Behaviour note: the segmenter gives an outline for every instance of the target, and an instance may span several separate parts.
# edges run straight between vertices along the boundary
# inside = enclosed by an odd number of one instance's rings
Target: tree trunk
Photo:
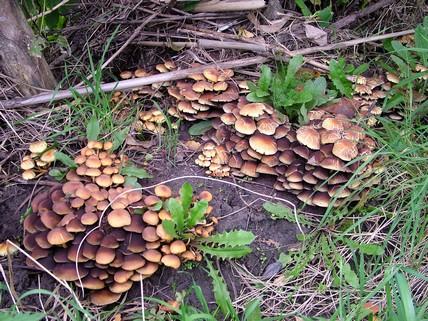
[[[40,92],[36,87],[46,89],[55,89],[56,81],[46,61],[43,56],[32,55],[30,49],[34,44],[35,37],[31,29],[27,23],[26,19],[18,4],[18,0],[0,0],[0,67],[6,75],[12,78],[17,83],[17,87],[23,95],[27,96],[36,94]]]

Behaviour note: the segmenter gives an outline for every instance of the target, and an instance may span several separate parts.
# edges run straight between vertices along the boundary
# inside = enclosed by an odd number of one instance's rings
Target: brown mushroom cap
[[[275,134],[276,130],[279,125],[276,121],[269,117],[268,118],[264,118],[257,121],[257,128],[260,133],[273,136]]]
[[[55,149],[51,149],[46,151],[40,156],[40,160],[44,162],[50,163],[54,161],[55,161],[55,154],[57,150]]]
[[[96,263],[104,265],[106,265],[114,261],[116,253],[115,249],[110,248],[101,246],[97,250],[95,258]]]
[[[159,263],[161,259],[162,255],[159,251],[154,249],[150,249],[143,252],[143,256],[147,261],[155,263]]]
[[[346,139],[342,139],[340,140],[339,140],[334,143],[332,153],[336,156],[343,160],[348,161],[352,160],[358,156],[358,151],[357,144],[353,141]]]
[[[115,209],[108,214],[107,219],[108,222],[110,226],[115,227],[123,227],[131,224],[131,216],[127,210],[123,209]]]
[[[31,169],[29,170],[25,170],[22,174],[22,178],[25,180],[30,180],[35,178],[36,177],[36,173],[32,170]]]
[[[161,260],[161,261],[165,266],[177,269],[179,268],[181,264],[180,260],[178,256],[171,254],[167,254],[169,255],[164,255]]]
[[[236,118],[234,114],[230,113],[224,113],[220,118],[223,123],[227,125],[232,125],[236,122]]]
[[[159,235],[156,232],[156,228],[152,226],[148,226],[143,230],[142,235],[143,239],[149,242],[154,242],[158,240],[159,239]]]
[[[125,281],[127,282],[119,283],[116,282],[109,286],[109,290],[114,293],[118,293],[118,294],[126,292],[132,287],[133,283],[132,281]]]
[[[129,255],[125,255],[124,257],[124,260],[122,266],[121,266],[123,270],[130,271],[134,271],[142,267],[146,264],[146,260],[141,256],[138,254],[133,254]]]
[[[274,138],[270,136],[258,133],[250,137],[249,142],[251,148],[257,152],[263,155],[274,155],[278,150],[276,142]]]
[[[155,225],[155,226],[159,223],[159,219],[160,220],[157,212],[152,211],[148,210],[143,214],[142,219],[144,222],[150,225]]]
[[[252,118],[248,117],[239,117],[234,124],[234,127],[236,131],[242,134],[247,135],[253,135],[257,128],[255,121]]]
[[[32,143],[31,143],[29,147],[29,149],[31,153],[35,153],[39,154],[43,152],[47,149],[48,146],[46,142],[44,141],[36,141]]]
[[[241,168],[241,172],[245,175],[251,177],[257,177],[258,175],[256,171],[257,167],[257,163],[253,161],[245,161],[242,166]]]
[[[120,270],[116,272],[115,271],[114,277],[114,281],[118,283],[123,283],[129,280],[129,279],[133,274],[135,272],[131,271]]]
[[[212,194],[208,191],[203,191],[199,193],[198,198],[200,200],[207,200],[205,201],[210,202],[213,198]]]
[[[21,169],[25,170],[29,170],[35,167],[35,164],[33,160],[31,159],[25,159],[27,160],[23,160],[20,165]]]
[[[80,266],[78,267],[79,275],[78,275],[75,264],[73,263],[63,263],[61,264],[56,264],[53,270],[53,273],[61,279],[65,281],[74,281],[78,280],[80,274],[80,278],[84,278],[89,273],[88,269],[85,268]]]
[[[162,224],[158,224],[156,228],[156,232],[157,234],[162,240],[169,241],[173,240],[173,236],[169,235],[164,229]]]
[[[100,159],[95,155],[91,155],[86,159],[85,164],[88,168],[98,168],[102,166]]]
[[[57,227],[48,232],[47,237],[47,241],[52,245],[62,245],[74,239],[74,236],[70,233],[63,227]]]
[[[298,142],[305,146],[309,147],[311,149],[318,150],[320,147],[320,135],[317,130],[311,127],[307,126],[304,126],[299,128],[296,132],[296,137]]]
[[[160,198],[170,198],[172,194],[172,192],[170,188],[166,185],[159,185],[155,187],[154,191],[156,196],[157,196]]]
[[[155,273],[158,270],[159,266],[157,263],[151,262],[146,262],[146,264],[142,267],[138,269],[137,268],[137,272],[143,275],[151,275]]]
[[[110,175],[104,174],[102,174],[97,177],[96,177],[95,181],[99,186],[104,187],[108,187],[112,185],[112,177]],[[86,175],[88,175],[87,172]]]
[[[103,290],[93,291],[90,294],[90,300],[92,304],[99,306],[103,306],[111,304],[117,302],[120,298],[121,294],[119,293],[114,293],[107,289],[101,289]]]
[[[126,181],[125,180],[124,176],[123,176],[119,174],[115,174],[111,176],[111,180],[113,183],[114,184],[122,184]]]
[[[239,114],[243,116],[247,116],[251,117],[256,118],[264,114],[265,112],[265,104],[261,103],[249,103],[242,106],[239,111]]]
[[[101,280],[93,277],[89,275],[82,279],[82,284],[84,288],[92,290],[99,290],[104,288],[105,287],[105,283]],[[75,282],[77,286],[80,286],[80,282],[77,281]]]
[[[187,250],[186,245],[182,240],[174,240],[170,245],[170,250],[172,254],[180,254],[186,251]]]
[[[312,199],[312,203],[317,206],[322,207],[329,207],[330,197],[327,192],[317,192],[313,195]]]
[[[84,175],[92,177],[97,177],[101,175],[101,171],[99,169],[95,168],[89,168],[85,167],[86,169],[84,173]],[[77,168],[76,172],[78,171],[80,167],[78,168]],[[79,172],[78,174],[80,175]]]

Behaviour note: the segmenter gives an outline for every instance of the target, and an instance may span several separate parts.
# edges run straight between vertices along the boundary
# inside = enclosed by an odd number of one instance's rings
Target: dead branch
[[[254,10],[262,8],[266,5],[264,0],[221,0],[223,1],[217,0],[210,0],[208,1],[204,1],[197,4],[193,10],[193,11],[198,12],[220,12],[237,11],[250,10]]]

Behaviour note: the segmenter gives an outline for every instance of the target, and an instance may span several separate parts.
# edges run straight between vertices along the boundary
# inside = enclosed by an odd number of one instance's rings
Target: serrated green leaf
[[[356,75],[360,75],[367,71],[369,68],[369,64],[365,63],[358,66],[358,67],[354,69],[353,74]]]
[[[288,64],[286,74],[283,85],[286,88],[288,88],[294,79],[297,72],[303,64],[304,60],[303,56],[299,55],[291,58]]]
[[[187,182],[185,182],[180,189],[179,193],[180,195],[181,203],[185,212],[187,212],[192,202],[193,194],[193,189],[191,184]]]
[[[163,220],[162,223],[162,225],[166,233],[175,238],[179,238],[178,237],[176,230],[176,226],[175,223],[171,220]]]
[[[94,114],[89,121],[87,125],[86,135],[88,140],[92,141],[96,141],[97,140],[100,133],[100,125],[98,120]]]
[[[350,239],[346,238],[344,238],[344,240],[352,249],[361,251],[363,254],[370,255],[375,255],[379,256],[384,254],[384,249],[382,246],[375,244],[370,244],[360,243]]]
[[[73,159],[67,155],[59,151],[58,151],[56,152],[55,153],[55,160],[59,161],[65,165],[69,168],[74,169],[72,168],[77,168],[77,166]]]
[[[271,214],[271,216],[274,220],[279,219],[285,219],[291,222],[295,221],[293,213],[290,208],[287,207],[280,203],[266,202],[262,205],[264,209]]]
[[[243,257],[247,255],[252,252],[251,248],[247,246],[231,247],[224,247],[220,248],[201,245],[197,247],[206,254],[208,254],[212,256],[215,256],[221,259],[234,259]]]
[[[113,151],[117,150],[124,142],[125,141],[130,129],[131,128],[127,127],[119,131],[114,132],[112,135],[112,141],[113,145],[112,150]]]
[[[282,265],[284,267],[293,262],[294,260],[292,256],[288,254],[282,253],[280,253],[278,260]]]
[[[327,28],[333,16],[333,12],[331,6],[331,4],[323,9],[315,12],[314,16],[317,17],[318,22],[321,27],[323,28]]]
[[[229,247],[242,246],[251,244],[255,240],[255,236],[252,232],[248,231],[240,230],[225,232],[221,233],[217,233],[206,238],[199,239],[201,243],[212,243],[217,246],[224,246]]]
[[[185,225],[184,226],[185,220],[185,215],[184,210],[182,205],[179,201],[174,198],[170,198],[167,202],[166,204],[167,208],[171,215],[172,219],[176,225],[176,229],[177,233],[181,233],[184,231]]]
[[[428,17],[425,17],[424,20],[423,24],[419,24],[415,29],[414,39],[416,48],[422,50],[418,50],[417,53],[422,61],[423,66],[428,66],[428,50],[427,52],[428,46]]]
[[[195,203],[195,204],[190,210],[189,217],[186,225],[187,225],[188,228],[192,228],[203,219],[207,210],[208,206],[208,202],[206,200],[202,200]]]
[[[133,165],[128,165],[130,166],[126,166],[122,167],[120,173],[123,175],[139,178],[140,179],[149,178],[153,177],[143,168],[139,168]]]
[[[196,123],[191,126],[188,131],[191,136],[198,136],[202,135],[210,129],[212,128],[212,124],[211,120],[205,120]]]
[[[0,321],[38,321],[45,317],[46,316],[42,313],[30,313],[22,312],[18,313],[5,311],[1,311],[3,312],[0,312]]]
[[[352,85],[351,81],[348,80],[344,71],[345,67],[346,64],[344,59],[340,58],[337,62],[336,60],[331,60],[330,63],[329,67],[330,73],[329,75],[336,89],[342,94],[348,97],[351,97],[353,92]]]
[[[263,97],[258,97],[256,94],[256,92],[252,92],[248,94],[247,93],[246,99],[250,102],[264,102],[267,100]]]
[[[211,277],[213,289],[214,296],[216,303],[220,309],[226,319],[228,317],[232,321],[239,321],[239,317],[235,309],[234,309],[230,294],[227,288],[226,284],[221,276],[219,276],[219,272],[212,266],[211,262],[207,260],[208,272],[209,276]]]

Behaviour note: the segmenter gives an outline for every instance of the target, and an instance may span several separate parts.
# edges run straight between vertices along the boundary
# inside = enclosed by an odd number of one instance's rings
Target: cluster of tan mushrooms
[[[207,68],[200,74],[192,74],[185,80],[178,81],[173,85],[168,87],[168,92],[171,97],[175,98],[175,104],[168,109],[168,112],[171,116],[183,118],[188,121],[200,120],[221,117],[223,104],[235,101],[239,98],[240,90],[247,88],[245,83],[236,83],[231,80],[234,74],[232,69],[227,69],[221,70],[214,68]],[[200,64],[193,64],[194,68]]]
[[[145,195],[140,191],[124,186],[125,179],[120,173],[120,168],[126,161],[126,157],[109,152],[113,146],[111,142],[104,143],[92,141],[74,158],[78,169],[69,171],[66,176],[66,181],[36,195],[31,203],[32,213],[24,219],[24,246],[30,252],[32,257],[63,280],[73,282],[90,290],[90,299],[93,304],[104,305],[116,302],[124,292],[128,291],[134,282],[151,276],[157,271],[160,265],[177,269],[183,261],[194,260],[199,261],[203,258],[200,253],[182,240],[175,240],[163,229],[162,220],[171,220],[171,214],[162,206],[165,201],[174,196],[171,189],[166,184],[155,187],[153,195]],[[208,219],[188,232],[195,236],[208,237],[213,231],[216,220]],[[210,202],[212,195],[207,191],[203,191],[195,200],[204,199]],[[33,261],[27,260],[28,265],[36,267]]]
[[[141,111],[138,116],[139,116],[139,120],[135,122],[134,127],[137,132],[147,132],[157,134],[164,134],[166,129],[165,128],[166,118],[164,114],[160,110],[156,108],[151,109],[146,111]]]
[[[54,148],[50,148],[45,141],[37,141],[30,144],[29,149],[30,154],[23,156],[20,166],[23,171],[22,176],[23,180],[30,180],[35,178],[42,174],[46,173],[51,163],[55,161],[55,152],[58,151]]]

